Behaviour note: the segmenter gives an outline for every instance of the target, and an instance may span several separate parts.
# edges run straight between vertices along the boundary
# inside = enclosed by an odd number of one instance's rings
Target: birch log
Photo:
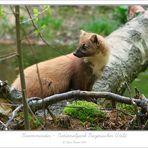
[[[128,22],[123,26],[117,30],[112,33],[106,38],[110,48],[111,54],[109,62],[105,69],[105,70],[101,79],[96,82],[93,88],[93,90],[98,91],[107,91],[116,93],[121,94],[123,93],[126,87],[125,86],[126,82],[130,83],[137,77],[140,72],[145,70],[148,66],[148,12],[147,10],[144,14],[137,17]]]

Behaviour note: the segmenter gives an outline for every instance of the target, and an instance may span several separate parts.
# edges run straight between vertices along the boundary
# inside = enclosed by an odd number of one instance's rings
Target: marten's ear
[[[84,35],[85,33],[85,31],[84,30],[80,30],[80,35]]]
[[[98,35],[92,35],[90,39],[93,43],[99,44],[99,42],[97,36]]]

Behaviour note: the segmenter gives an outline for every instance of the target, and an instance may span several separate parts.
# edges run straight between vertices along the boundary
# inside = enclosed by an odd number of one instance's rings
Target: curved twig
[[[0,125],[1,123],[4,128],[4,130],[8,130],[7,125],[6,127],[6,123],[5,125],[0,119]]]
[[[22,104],[18,106],[12,113],[9,119],[5,125],[7,128],[8,128],[11,123],[19,111],[22,109],[23,105]]]
[[[51,6],[47,6],[47,8],[45,9],[42,10],[44,11],[39,12],[38,16],[36,16],[21,22],[21,24],[23,24],[31,21],[36,19],[42,14],[47,11],[50,7]]]

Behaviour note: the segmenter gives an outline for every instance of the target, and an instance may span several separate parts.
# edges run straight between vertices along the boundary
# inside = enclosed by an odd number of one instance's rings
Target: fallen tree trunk
[[[126,82],[130,83],[137,77],[139,73],[145,70],[148,66],[148,12],[147,10],[144,14],[137,17],[128,22],[122,27],[112,33],[106,38],[108,42],[111,52],[111,54],[109,62],[104,71],[102,79],[98,80],[95,84],[93,88],[93,90],[98,91],[107,91],[117,93],[122,95],[125,90],[126,86]]]

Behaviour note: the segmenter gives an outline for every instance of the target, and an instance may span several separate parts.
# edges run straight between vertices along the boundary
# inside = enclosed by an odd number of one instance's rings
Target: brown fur
[[[27,97],[37,96],[40,97],[44,97],[59,93],[60,93],[75,89],[86,90],[91,90],[94,83],[101,74],[108,60],[109,52],[107,45],[103,37],[100,36],[93,33],[89,33],[87,32],[81,31],[80,37],[79,46],[74,55],[72,53],[67,55],[62,56],[49,60],[39,63],[38,66],[43,88],[43,95],[41,94],[39,81],[37,73],[36,65],[33,65],[29,67],[24,70],[25,76],[27,93]],[[15,89],[21,90],[20,79],[21,78],[17,78],[12,85]],[[86,49],[85,50],[85,54],[83,53],[84,55],[78,53],[84,48],[80,48],[85,44],[90,47]]]

